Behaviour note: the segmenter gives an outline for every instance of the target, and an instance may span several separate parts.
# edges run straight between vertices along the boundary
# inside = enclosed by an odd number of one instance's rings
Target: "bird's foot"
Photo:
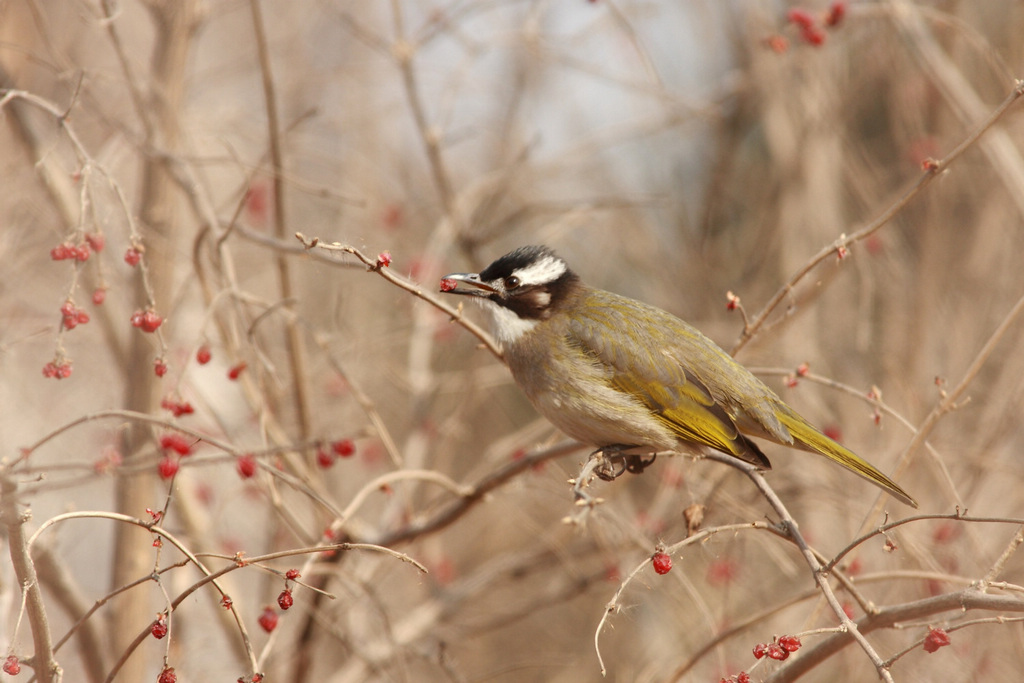
[[[601,479],[605,481],[613,481],[626,472],[633,474],[640,474],[656,460],[656,454],[640,454],[623,452],[636,448],[628,445],[605,446],[597,450],[591,455],[591,459],[597,459],[599,463],[594,472]]]

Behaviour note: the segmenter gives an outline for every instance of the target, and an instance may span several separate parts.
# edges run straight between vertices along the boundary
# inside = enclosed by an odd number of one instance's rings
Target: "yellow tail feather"
[[[794,437],[795,445],[804,449],[824,456],[861,476],[887,491],[898,500],[915,508],[919,507],[917,502],[898,485],[880,471],[848,449],[823,434],[797,414],[784,411],[777,411],[777,416]]]

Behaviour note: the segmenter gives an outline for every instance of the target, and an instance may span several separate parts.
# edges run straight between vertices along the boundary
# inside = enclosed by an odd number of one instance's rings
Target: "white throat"
[[[493,330],[496,337],[503,345],[514,344],[535,327],[539,321],[521,318],[514,312],[504,307],[488,302],[493,322]]]

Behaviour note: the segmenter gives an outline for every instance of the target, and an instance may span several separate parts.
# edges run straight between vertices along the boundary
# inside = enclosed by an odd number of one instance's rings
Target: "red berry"
[[[835,0],[831,5],[824,21],[825,24],[830,27],[834,27],[840,24],[845,16],[846,10],[846,4],[845,0]]]
[[[285,575],[286,579],[294,581],[301,577],[301,575],[297,569],[292,568],[292,569],[287,570]]]
[[[161,612],[151,627],[151,633],[155,639],[162,639],[168,634],[167,615]]]
[[[820,29],[816,27],[802,27],[800,33],[803,40],[809,44],[816,47],[822,45],[826,39],[826,34]]]
[[[194,413],[194,409],[189,402],[181,402],[166,398],[161,400],[161,407],[171,412],[175,417],[179,417],[183,415]]]
[[[749,674],[741,671],[736,677],[736,683],[750,683],[751,680]]]
[[[251,478],[255,474],[257,466],[254,458],[252,454],[244,454],[238,458],[236,467],[239,474],[243,479]]]
[[[72,373],[72,367],[71,362],[66,360],[59,363],[55,361],[51,361],[44,365],[42,372],[45,378],[50,378],[61,379],[69,377]]]
[[[353,441],[350,439],[341,439],[343,440],[338,440],[331,443],[331,448],[339,457],[350,457],[355,451],[355,447]]]
[[[331,452],[321,447],[317,449],[316,458],[318,466],[325,469],[328,468],[334,464],[335,458]]]
[[[777,640],[778,644],[787,652],[796,652],[801,646],[801,641],[797,636],[787,635],[782,635]]]
[[[656,552],[652,559],[653,567],[657,574],[663,575],[669,572],[672,567],[672,559],[668,554],[661,552]]]
[[[155,358],[154,361],[154,372],[157,377],[163,377],[168,372],[168,367],[165,361],[161,358]]]
[[[21,669],[18,657],[12,654],[7,656],[2,668],[5,673],[12,676],[19,674]]]
[[[124,261],[132,267],[137,266],[141,259],[141,252],[134,247],[129,247],[124,256]]]
[[[767,646],[767,656],[773,660],[782,661],[788,658],[790,653],[776,643],[772,643]]]
[[[177,683],[177,678],[173,667],[165,667],[158,676],[157,683]]]
[[[761,659],[767,654],[768,646],[766,643],[759,643],[754,646],[753,651],[753,656],[757,659]]]
[[[937,628],[932,628],[924,640],[923,647],[926,652],[933,653],[942,647],[949,645],[951,641],[945,630]]]
[[[258,619],[258,623],[266,632],[270,633],[276,628],[279,619],[278,615],[271,606],[267,606],[261,615]]]
[[[708,565],[707,574],[707,579],[710,584],[714,586],[722,586],[730,584],[736,577],[739,571],[738,565],[731,558],[726,557],[714,560]]]
[[[202,345],[198,350],[196,354],[196,360],[199,365],[204,365],[210,362],[212,355],[210,350],[207,345]]]
[[[92,249],[94,251],[98,253],[104,250],[105,242],[105,237],[103,233],[90,233],[85,235],[85,240]]]
[[[788,11],[787,17],[790,22],[801,28],[813,28],[816,22],[813,15],[807,10],[800,8],[793,8]]]
[[[376,265],[377,268],[385,267],[389,267],[392,261],[392,257],[389,251],[384,251],[378,254]]]
[[[230,609],[234,605],[232,600],[228,595],[224,595],[220,602],[221,606],[226,609]]]
[[[145,332],[150,333],[155,332],[161,325],[163,321],[161,316],[151,309],[145,311],[137,310],[131,316],[130,321],[133,326],[141,329]]]
[[[277,599],[277,603],[282,610],[287,610],[295,603],[290,589],[284,589],[279,595]]]
[[[81,262],[87,261],[91,254],[91,251],[89,245],[84,243],[72,248],[74,258]]]
[[[238,379],[241,374],[247,367],[247,361],[241,361],[235,365],[230,368],[228,372],[228,378],[233,381]]]
[[[181,434],[176,432],[161,435],[159,442],[160,448],[166,450],[172,450],[183,456],[191,455],[192,445],[186,437]]]
[[[172,478],[177,472],[179,468],[178,460],[169,455],[165,455],[160,461],[158,465],[158,471],[161,478],[166,480]]]
[[[789,42],[785,36],[775,34],[765,39],[765,43],[767,47],[777,54],[783,54],[788,51],[789,46]]]
[[[102,287],[95,289],[92,295],[92,301],[96,306],[101,305],[104,303],[106,295],[106,289]]]
[[[69,250],[73,247],[66,243],[62,243],[51,249],[50,254],[52,260],[64,260],[70,257]]]
[[[440,292],[449,292],[455,290],[457,287],[457,281],[453,279],[449,278],[442,278],[440,282]]]

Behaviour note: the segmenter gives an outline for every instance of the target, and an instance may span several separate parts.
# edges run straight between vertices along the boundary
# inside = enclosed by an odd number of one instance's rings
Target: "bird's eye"
[[[506,290],[511,290],[519,287],[520,283],[520,279],[516,276],[510,276],[505,279],[503,283]]]

